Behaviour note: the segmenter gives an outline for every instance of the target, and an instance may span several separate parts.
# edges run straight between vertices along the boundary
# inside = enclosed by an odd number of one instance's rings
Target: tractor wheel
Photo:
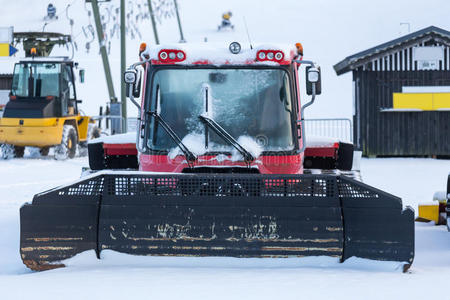
[[[49,147],[43,147],[39,149],[40,155],[46,157],[44,156],[48,156],[49,152]]]
[[[65,125],[64,124],[62,137],[61,144],[55,147],[55,159],[58,160],[64,160],[68,158],[72,158],[71,159],[75,157],[78,141],[77,135],[74,126],[70,125]]]
[[[3,159],[9,159],[14,158],[14,146],[9,144],[1,144],[0,147],[0,157]]]
[[[25,147],[18,146],[14,146],[14,157],[18,158],[22,158],[24,155]]]
[[[89,140],[97,138],[99,138],[101,134],[101,129],[95,125],[91,127],[90,132]]]

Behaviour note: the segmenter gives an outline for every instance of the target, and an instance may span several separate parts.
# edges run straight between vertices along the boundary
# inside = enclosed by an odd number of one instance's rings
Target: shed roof
[[[450,46],[450,31],[445,30],[434,26],[430,26],[420,30],[382,44],[350,56],[349,56],[340,62],[334,65],[335,72],[340,75],[352,70],[362,65],[376,56],[380,56],[388,52],[397,50],[403,48],[409,47],[416,43],[432,39],[436,41]]]

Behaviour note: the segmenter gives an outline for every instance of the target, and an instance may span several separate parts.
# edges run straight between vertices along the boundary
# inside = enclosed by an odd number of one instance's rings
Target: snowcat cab
[[[276,65],[243,62],[216,66],[211,62],[196,63],[187,66],[175,63],[185,60],[185,53],[180,50],[162,49],[159,53],[160,60],[149,63],[144,74],[142,121],[140,127],[139,147],[140,157],[140,170],[147,171],[186,173],[234,173],[297,174],[302,173],[302,158],[304,147],[301,136],[300,111],[295,83],[297,63],[291,64],[284,60],[284,53],[278,50],[259,50],[257,62],[265,62],[269,56]],[[126,77],[134,77],[129,72]]]
[[[290,47],[267,46],[245,49],[233,42],[228,48],[186,45],[156,47],[141,52],[142,61],[133,65],[124,75],[130,99],[139,109],[139,122],[134,150],[139,152],[139,171],[102,170],[73,184],[35,195],[33,202],[21,207],[21,252],[24,263],[32,269],[39,270],[63,266],[63,260],[83,251],[94,249],[99,257],[103,249],[138,255],[221,256],[248,257],[334,256],[343,261],[352,256],[370,259],[400,261],[407,270],[414,259],[414,211],[410,208],[403,209],[401,199],[345,176],[303,174],[302,160],[305,147],[303,112],[320,92],[320,68],[312,62],[303,60],[300,52]],[[306,64],[307,93],[312,99],[305,104],[300,103],[299,68]],[[123,138],[117,147],[101,148],[106,151],[113,150],[126,156],[130,148],[120,148],[130,142]],[[141,93],[141,102],[133,98]]]

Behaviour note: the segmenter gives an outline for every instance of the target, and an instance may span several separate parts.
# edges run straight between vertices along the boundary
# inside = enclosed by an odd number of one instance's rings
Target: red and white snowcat
[[[414,211],[409,207],[403,208],[399,198],[342,175],[304,174],[305,132],[303,122],[304,111],[321,91],[320,69],[314,62],[303,60],[302,45],[284,47],[268,45],[245,49],[235,42],[226,47],[213,47],[208,44],[147,47],[140,55],[141,61],[133,65],[123,76],[128,88],[128,97],[139,109],[137,133],[131,141],[124,135],[93,141],[89,146],[90,168],[98,171],[72,184],[35,195],[33,201],[21,207],[21,241],[20,250],[24,263],[32,269],[39,270],[64,266],[63,260],[84,251],[94,249],[99,257],[103,249],[138,255],[217,256],[252,257],[334,256],[343,261],[352,256],[371,259],[404,262],[404,270],[408,269],[414,259]],[[352,147],[333,143],[329,148],[312,150],[308,167],[322,165],[329,169],[336,168],[351,169]],[[306,66],[306,93],[312,97],[306,104],[300,101],[300,71],[301,66]],[[109,169],[139,169],[134,171]]]

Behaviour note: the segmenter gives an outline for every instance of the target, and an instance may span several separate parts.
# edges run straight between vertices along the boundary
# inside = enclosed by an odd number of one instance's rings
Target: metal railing
[[[305,132],[306,138],[313,136],[333,138],[339,139],[340,141],[353,143],[353,127],[351,119],[341,118],[331,118],[327,119],[304,119],[305,128]],[[92,118],[98,121],[104,118],[105,122],[101,125],[103,130],[108,129],[108,125],[105,129],[106,121],[110,121],[120,119],[123,117],[119,116],[104,115],[102,116],[95,116]],[[132,118],[127,118],[127,132],[137,132],[137,117]]]
[[[136,117],[130,118],[131,117],[127,118],[127,132],[137,132],[137,123],[138,119]]]
[[[121,126],[123,118],[122,116],[112,115],[101,115],[97,116],[92,116],[91,118],[96,121],[97,121],[97,126],[104,132],[108,134],[112,134],[113,128],[117,128],[116,133],[121,132],[122,126]],[[127,132],[136,132],[137,130],[137,118],[135,117],[130,117],[132,118],[127,118]],[[114,122],[118,122],[116,124],[112,123]]]
[[[313,136],[335,138],[340,140],[340,141],[353,143],[353,129],[352,120],[345,118],[326,118],[322,119],[304,119],[305,129],[305,134],[306,138]]]

